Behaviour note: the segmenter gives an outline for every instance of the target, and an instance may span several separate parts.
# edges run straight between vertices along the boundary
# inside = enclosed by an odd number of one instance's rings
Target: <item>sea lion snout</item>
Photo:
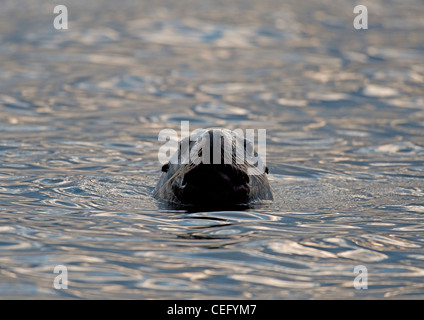
[[[202,204],[208,204],[212,205],[217,203],[243,203],[248,200],[250,191],[249,182],[249,176],[243,171],[231,165],[225,165],[205,164],[201,163],[188,171],[184,176],[181,186],[175,188],[175,194],[183,203]]]
[[[162,174],[157,184],[154,194],[154,198],[167,200],[171,203],[189,205],[212,206],[247,204],[259,200],[273,200],[273,195],[267,177],[268,167],[260,161],[257,153],[251,151],[252,144],[242,136],[225,129],[207,129],[196,133],[180,141],[178,146],[178,150],[174,153],[169,162],[162,166]],[[257,165],[252,164],[246,157],[250,154],[258,158]]]

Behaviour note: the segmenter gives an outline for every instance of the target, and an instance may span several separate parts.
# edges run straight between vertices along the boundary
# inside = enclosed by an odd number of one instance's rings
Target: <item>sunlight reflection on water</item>
[[[352,25],[352,4],[346,0],[313,2],[306,6],[294,1],[182,1],[160,4],[153,1],[138,3],[126,1],[104,1],[100,4],[73,0],[69,30],[54,30],[52,5],[44,1],[25,1],[27,11],[12,1],[3,1],[0,21],[0,296],[4,298],[228,298],[232,299],[337,298],[423,298],[424,250],[423,186],[424,170],[423,48],[424,8],[419,0],[404,5],[391,1],[364,1],[372,15],[369,30],[355,30]],[[150,196],[160,173],[157,156],[159,131],[165,128],[179,129],[182,120],[189,120],[191,127],[267,128],[267,160],[275,201],[244,210],[192,212],[163,207]],[[53,289],[55,265],[67,265],[70,275],[68,291]],[[366,265],[369,276],[368,290],[356,290],[353,286],[356,265]]]

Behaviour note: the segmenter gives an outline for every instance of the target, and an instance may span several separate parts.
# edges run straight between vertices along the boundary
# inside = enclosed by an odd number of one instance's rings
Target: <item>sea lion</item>
[[[157,184],[154,194],[155,199],[164,199],[171,203],[179,205],[214,206],[237,205],[242,205],[261,200],[273,200],[272,192],[267,178],[268,170],[256,153],[251,142],[235,132],[225,129],[205,129],[197,131],[179,142],[178,149],[168,162],[162,166],[162,174]],[[254,166],[247,160],[255,158],[247,158],[249,149],[258,161]]]

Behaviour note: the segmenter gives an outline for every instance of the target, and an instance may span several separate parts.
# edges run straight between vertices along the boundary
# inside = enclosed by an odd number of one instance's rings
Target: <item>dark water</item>
[[[353,1],[211,1],[62,1],[68,8],[69,30],[54,30],[54,4],[49,1],[0,1],[0,298],[82,298],[179,299],[194,298],[273,299],[424,298],[424,19],[424,1],[362,1],[368,8],[369,30],[354,30]],[[189,212],[162,208],[151,195],[160,173],[158,132],[165,128],[179,129],[181,120],[189,120],[191,128],[221,127],[267,129],[267,160],[275,201],[242,211]],[[53,286],[55,265],[67,266],[69,289],[57,290]],[[366,266],[368,289],[354,288],[355,266]]]

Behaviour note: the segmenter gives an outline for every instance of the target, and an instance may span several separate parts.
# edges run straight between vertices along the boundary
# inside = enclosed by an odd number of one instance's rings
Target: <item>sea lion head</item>
[[[188,138],[181,140],[178,149],[169,162],[162,166],[162,174],[155,191],[155,198],[164,199],[175,203],[208,206],[246,204],[254,200],[272,200],[272,193],[266,175],[269,169],[259,161],[256,167],[250,164],[246,157],[249,150],[253,150],[253,155],[258,156],[251,143],[236,133],[226,129],[209,129],[196,132]]]

